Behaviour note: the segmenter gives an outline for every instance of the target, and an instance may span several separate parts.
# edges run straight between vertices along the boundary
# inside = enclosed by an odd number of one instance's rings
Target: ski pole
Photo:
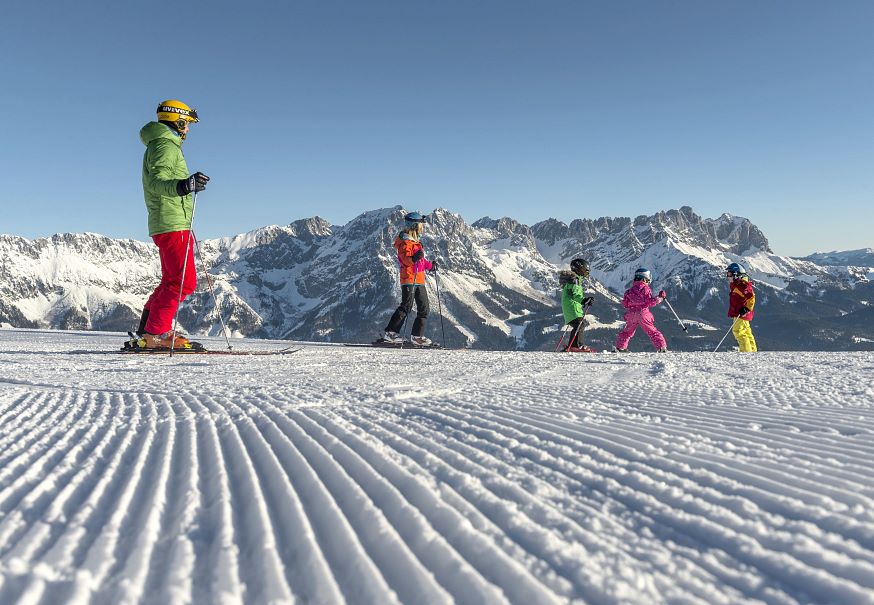
[[[174,315],[173,328],[173,335],[171,339],[171,346],[169,355],[172,357],[175,348],[176,332],[178,321],[178,315],[182,300],[185,276],[187,265],[187,260],[190,247],[190,243],[194,217],[196,208],[196,197],[197,193],[195,189],[192,195],[192,213],[188,232],[186,236],[186,243],[182,269],[182,276],[177,304],[177,308]]]
[[[585,346],[583,340],[585,328],[585,319],[588,313],[588,310],[591,305],[590,303],[584,307],[583,312],[583,316],[580,323],[579,330],[579,339],[578,344]]]
[[[443,346],[448,348],[448,344],[445,335],[445,333],[442,312],[442,308],[440,299],[439,284],[439,278],[437,270],[435,269],[434,273],[437,298],[438,306],[438,313],[440,318],[441,326],[441,330],[443,342]]]
[[[583,314],[579,323],[574,331],[572,336],[569,341],[568,348],[569,349],[575,341],[577,334],[583,326],[585,322],[585,319],[589,305],[583,306]]]
[[[568,342],[568,345],[565,351],[569,350],[575,341],[577,335],[584,321],[585,315],[585,308],[584,313],[580,321],[573,332]]]
[[[567,330],[564,330],[564,325],[560,333],[561,334],[560,338],[555,347],[554,352],[557,352],[561,346],[564,340],[565,335],[567,332]]]
[[[195,246],[195,249],[200,260],[201,266],[207,281],[222,328],[222,331],[225,338],[228,350],[232,350],[232,346],[229,340],[227,328],[223,320],[219,303],[218,303],[211,278],[206,268],[199,242],[195,234],[193,237]]]
[[[734,320],[728,331],[725,334],[719,342],[713,352],[716,352],[719,348],[725,339],[728,335],[733,329],[739,318],[739,316],[737,316]]]
[[[687,332],[687,328],[684,323],[680,319],[675,311],[669,301],[665,298],[664,301],[675,317],[681,326],[684,332]]]

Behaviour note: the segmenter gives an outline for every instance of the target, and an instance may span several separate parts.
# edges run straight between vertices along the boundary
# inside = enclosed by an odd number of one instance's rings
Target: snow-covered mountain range
[[[715,219],[701,218],[688,207],[635,218],[578,219],[566,224],[552,218],[529,227],[510,218],[483,218],[469,225],[459,216],[441,208],[433,212],[422,239],[429,257],[440,263],[439,281],[429,278],[432,312],[426,334],[452,347],[552,349],[562,326],[557,276],[572,258],[582,256],[591,262],[594,303],[585,340],[597,348],[609,347],[622,322],[621,297],[638,265],[653,271],[655,291],[665,289],[675,310],[689,327],[685,334],[664,304],[653,311],[673,350],[712,349],[730,324],[726,316],[727,286],[722,268],[731,261],[743,262],[757,285],[758,299],[754,329],[762,349],[874,350],[874,261],[870,250],[792,258],[773,253],[764,234],[750,220],[725,214]],[[245,234],[201,242],[202,262],[215,288],[218,310],[201,271],[198,290],[179,313],[182,326],[193,334],[219,334],[219,310],[232,335],[331,342],[368,341],[380,333],[399,298],[396,257],[391,244],[406,212],[397,207],[366,212],[343,226],[335,226],[318,217],[262,228]],[[135,327],[142,305],[160,277],[156,249],[152,244],[91,234],[65,234],[34,240],[0,234],[0,323],[13,326],[126,331]],[[632,340],[631,350],[649,350],[649,343],[641,333]]]

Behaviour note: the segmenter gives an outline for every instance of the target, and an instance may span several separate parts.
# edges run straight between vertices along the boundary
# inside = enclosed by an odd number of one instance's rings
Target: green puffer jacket
[[[576,275],[569,271],[562,271],[560,276],[562,307],[564,318],[566,324],[580,317],[584,316],[582,301],[585,297],[584,284],[584,278]]]
[[[181,138],[167,126],[158,122],[149,122],[140,130],[140,137],[146,149],[143,159],[142,178],[145,202],[148,212],[149,236],[170,232],[190,229],[193,200],[191,194],[181,197],[176,193],[176,185],[179,180],[188,178],[189,173],[181,148]]]

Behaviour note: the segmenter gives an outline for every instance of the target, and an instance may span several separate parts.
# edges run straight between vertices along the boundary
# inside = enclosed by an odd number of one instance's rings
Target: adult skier
[[[593,302],[593,297],[585,295],[585,280],[589,274],[589,266],[586,260],[581,258],[571,260],[570,271],[564,270],[559,273],[559,280],[562,290],[562,307],[565,324],[570,327],[572,336],[565,350],[571,352],[591,352],[591,349],[582,343],[586,310]]]
[[[196,286],[196,275],[191,228],[193,202],[191,193],[203,191],[210,178],[201,172],[189,173],[181,148],[192,123],[199,122],[197,112],[183,102],[171,99],[161,102],[157,108],[157,121],[150,121],[140,131],[140,139],[146,147],[142,165],[142,181],[148,216],[149,234],[158,248],[162,274],[161,281],[144,306],[138,330],[138,346],[145,348],[191,348],[192,344],[184,337],[174,333],[172,324],[180,301],[193,292]]]
[[[417,314],[411,330],[411,342],[418,346],[427,346],[432,344],[431,340],[423,335],[429,310],[429,302],[425,285],[425,271],[437,271],[436,261],[427,260],[420,240],[427,217],[418,212],[410,212],[404,216],[405,226],[394,240],[393,244],[397,252],[397,258],[400,268],[401,302],[391,317],[385,329],[384,339],[387,343],[401,345],[404,339],[401,333],[407,316],[412,310],[414,300]]]
[[[752,332],[750,323],[754,315],[755,295],[752,283],[743,266],[733,262],[726,267],[726,275],[729,280],[730,291],[728,317],[735,318],[732,329],[741,352],[757,352],[757,346]]]
[[[660,291],[657,296],[653,296],[650,286],[651,280],[651,273],[647,268],[641,267],[635,272],[632,286],[625,292],[622,303],[627,310],[624,316],[626,323],[625,327],[618,333],[615,343],[615,351],[620,352],[626,352],[628,344],[638,327],[642,328],[658,352],[667,352],[666,340],[660,331],[654,326],[654,318],[649,308],[659,304],[665,300],[666,294],[664,290]]]

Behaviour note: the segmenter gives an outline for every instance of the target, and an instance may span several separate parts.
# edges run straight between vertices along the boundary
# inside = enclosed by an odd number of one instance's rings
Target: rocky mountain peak
[[[757,226],[752,223],[749,219],[724,213],[718,218],[711,221],[717,238],[722,244],[728,247],[729,252],[740,255],[746,254],[753,250],[760,250],[765,252],[772,253],[767,239]]]
[[[554,245],[558,241],[565,239],[569,236],[569,228],[567,224],[554,218],[551,218],[537,223],[531,227],[532,233],[536,239],[550,246]]]
[[[503,217],[496,220],[489,217],[485,217],[473,223],[471,227],[488,229],[494,232],[496,239],[512,238],[515,235],[520,235],[526,237],[532,237],[532,232],[529,227],[509,217]]]
[[[289,228],[294,235],[304,241],[310,242],[317,238],[329,237],[332,233],[332,226],[328,221],[318,216],[310,218],[297,220],[290,224]]]

